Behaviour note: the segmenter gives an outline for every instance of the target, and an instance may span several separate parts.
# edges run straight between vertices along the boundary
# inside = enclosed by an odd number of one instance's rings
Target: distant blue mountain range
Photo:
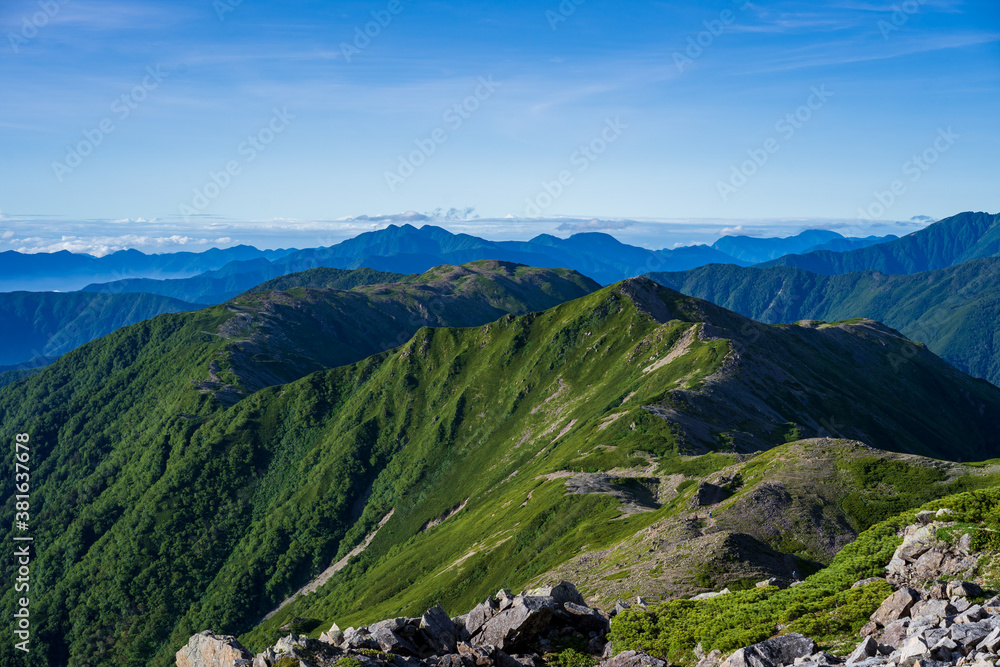
[[[986,214],[964,214],[944,232],[933,230],[945,222],[904,238],[889,237],[849,238],[828,230],[808,230],[788,238],[723,237],[714,244],[654,250],[628,245],[605,233],[580,233],[564,239],[544,233],[527,241],[493,241],[466,234],[455,234],[436,226],[391,225],[324,248],[261,250],[248,246],[192,252],[149,255],[135,250],[121,251],[101,258],[64,252],[45,254],[0,253],[0,293],[0,321],[5,351],[0,357],[0,364],[42,363],[101,335],[153,316],[223,302],[266,281],[314,268],[354,269],[364,267],[394,273],[420,273],[441,264],[459,264],[482,259],[494,259],[547,268],[572,268],[603,284],[648,273],[685,271],[711,264],[729,264],[745,267],[769,261],[833,266],[832,257],[885,250],[893,257],[908,250],[892,250],[902,243],[909,249],[916,235],[931,236],[939,246],[941,237],[958,236],[950,256],[976,255],[976,241],[982,237],[982,220],[973,225],[980,232],[962,233],[965,217]],[[78,290],[71,295],[10,293],[14,290]]]
[[[141,278],[92,283],[84,287],[84,291],[121,293],[143,292],[203,303],[218,303],[269,279],[318,267],[349,269],[365,267],[396,273],[420,273],[441,264],[459,264],[482,259],[496,259],[545,268],[572,268],[604,284],[654,271],[681,271],[713,263],[722,263],[746,266],[791,252],[801,252],[841,241],[853,249],[859,243],[869,244],[894,240],[895,236],[860,240],[846,238],[834,232],[811,230],[790,238],[764,239],[746,236],[723,237],[714,246],[698,245],[659,250],[652,250],[624,244],[611,235],[600,233],[580,233],[564,239],[544,234],[527,241],[492,241],[465,234],[455,234],[436,226],[391,225],[385,229],[364,233],[333,246],[294,251],[272,260],[260,257],[232,262],[220,268],[194,276],[169,280]]]
[[[62,251],[51,253],[23,253],[8,251],[0,253],[0,292],[21,291],[74,291],[95,280],[108,281],[134,277],[159,278],[172,278],[193,276],[208,271],[218,269],[234,261],[247,261],[256,259],[277,260],[296,249],[260,250],[252,246],[240,245],[224,249],[213,248],[200,253],[187,252],[148,254],[133,249],[120,251],[101,257]]]

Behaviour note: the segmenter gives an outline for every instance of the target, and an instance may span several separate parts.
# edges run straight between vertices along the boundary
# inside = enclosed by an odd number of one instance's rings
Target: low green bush
[[[545,656],[546,663],[552,667],[593,667],[598,661],[595,657],[572,648],[568,648],[558,653],[552,653]]]

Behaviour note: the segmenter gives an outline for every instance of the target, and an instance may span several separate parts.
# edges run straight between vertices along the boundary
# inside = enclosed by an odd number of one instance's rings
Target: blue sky
[[[326,244],[386,222],[347,218],[472,207],[480,219],[444,225],[501,239],[573,230],[565,215],[647,247],[711,241],[723,232],[792,233],[806,226],[826,226],[854,234],[905,232],[924,221],[966,210],[1000,211],[997,157],[1000,152],[1000,3],[990,0],[779,2],[440,2],[390,1],[348,2],[13,0],[0,8],[0,216],[0,249],[66,248],[99,252],[126,246],[155,250],[245,242],[270,247]]]

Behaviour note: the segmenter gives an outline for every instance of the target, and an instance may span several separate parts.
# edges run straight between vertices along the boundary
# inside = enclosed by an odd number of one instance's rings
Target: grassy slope
[[[225,333],[232,341],[219,365],[231,374],[228,380],[236,387],[223,387],[225,380],[212,385],[213,390],[225,389],[220,397],[230,402],[263,387],[290,381],[320,369],[348,364],[405,343],[422,326],[472,326],[489,322],[507,313],[520,314],[548,308],[599,289],[598,284],[576,272],[563,269],[542,269],[495,261],[480,261],[458,266],[440,266],[421,274],[400,277],[394,282],[371,284],[372,276],[395,276],[363,270],[337,272],[336,283],[345,286],[356,283],[351,290],[309,287],[325,274],[304,273],[279,279],[288,291],[252,291],[227,304],[236,314]]]
[[[649,511],[618,520],[620,503],[610,494],[565,495],[563,481],[541,476],[560,471],[648,466],[652,457],[671,459],[680,447],[727,446],[754,438],[773,446],[787,439],[790,417],[817,420],[817,413],[854,419],[885,446],[919,444],[927,435],[924,421],[940,411],[952,427],[930,434],[929,447],[944,451],[996,450],[989,431],[1000,407],[999,390],[963,377],[927,353],[916,356],[902,375],[891,374],[888,354],[902,339],[874,325],[775,328],[758,325],[718,308],[636,279],[542,312],[466,329],[422,329],[402,348],[251,395],[226,411],[189,385],[226,343],[212,332],[233,316],[225,307],[154,319],[70,354],[42,373],[0,393],[4,437],[25,429],[34,437],[37,484],[32,501],[42,550],[35,562],[41,591],[35,612],[47,620],[34,659],[40,664],[169,664],[177,646],[205,627],[239,633],[256,625],[263,613],[362,540],[392,508],[395,512],[363,554],[302,606],[319,616],[374,620],[440,600],[461,609],[502,584],[518,586],[587,548],[607,547],[657,519]],[[304,611],[293,604],[248,638],[259,647],[286,615]],[[464,510],[434,528],[422,528],[468,500]],[[767,413],[755,412],[774,395],[785,401]],[[891,440],[865,425],[883,423]],[[788,397],[774,391],[777,380],[788,384]],[[716,414],[743,422],[713,424]],[[794,375],[816,386],[789,384]]]
[[[218,469],[218,461],[203,462],[206,484],[200,495],[174,487],[175,495],[164,501],[143,501],[156,481],[176,480],[177,460],[188,454],[189,438],[207,416],[224,410],[208,381],[213,364],[218,364],[219,384],[239,381],[228,365],[231,339],[219,332],[241,333],[242,310],[216,306],[192,313],[161,316],[120,330],[71,352],[40,373],[0,390],[0,411],[5,436],[9,441],[15,432],[28,431],[33,439],[32,515],[39,552],[33,574],[46,594],[37,598],[39,611],[48,621],[39,640],[50,649],[37,651],[32,659],[44,664],[65,665],[71,654],[83,662],[129,660],[112,652],[117,641],[135,655],[147,655],[163,640],[162,633],[186,607],[180,606],[203,590],[212,571],[228,554],[226,541],[216,539],[215,522],[236,509],[221,504],[214,484],[225,485],[231,471]],[[536,301],[498,300],[501,308],[515,301],[519,308],[551,303],[568,289],[585,293],[590,282],[575,274],[531,273],[537,289],[533,294],[504,270],[502,279]],[[129,555],[108,559],[99,541],[117,525],[116,538],[124,542]],[[405,319],[382,330],[383,338],[409,337],[424,322]],[[169,558],[183,570],[173,578],[161,578],[153,565]],[[167,535],[161,524],[165,516],[181,517],[180,529]],[[433,305],[433,299],[412,298],[409,306]],[[138,512],[139,525],[123,520],[129,510]],[[7,474],[2,489],[9,496],[13,474]],[[497,309],[491,308],[479,323],[495,318]],[[544,282],[547,274],[561,283],[550,287]],[[445,279],[436,280],[437,289],[447,292]],[[12,543],[7,539],[2,550],[10,557]],[[338,293],[328,291],[325,304],[335,300]],[[283,294],[281,301],[294,308],[294,300]],[[10,605],[12,591],[6,591],[3,604]],[[299,313],[308,312],[308,304],[298,303]],[[481,268],[480,279],[490,272]]]
[[[836,276],[823,276],[787,267],[763,269],[713,265],[685,272],[652,274],[651,278],[671,288],[708,300],[757,320],[771,323],[792,322],[805,319],[840,320],[852,317],[867,317],[886,323],[914,340],[924,343],[934,352],[956,367],[972,375],[1000,384],[1000,344],[995,327],[990,325],[1000,314],[1000,258],[983,258],[940,270],[911,275],[886,275],[874,272],[853,273]]]
[[[456,611],[501,585],[520,585],[583,549],[607,546],[656,520],[657,515],[646,513],[609,523],[620,514],[618,500],[603,494],[566,496],[562,480],[545,477],[563,471],[649,465],[649,456],[671,458],[688,427],[656,419],[643,406],[662,401],[667,387],[703,388],[728,356],[729,342],[721,339],[698,340],[672,362],[644,373],[690,332],[702,330],[707,307],[724,326],[726,315],[702,302],[652,290],[640,281],[604,291],[547,312],[474,330],[437,332],[416,338],[400,354],[389,357],[366,385],[352,389],[352,400],[365,406],[365,411],[345,414],[346,407],[331,410],[318,421],[333,431],[315,438],[317,468],[340,465],[331,448],[352,440],[342,435],[359,424],[372,423],[372,434],[402,447],[374,488],[363,515],[339,547],[337,557],[359,542],[392,509],[396,511],[366,551],[315,595],[286,608],[246,640],[259,647],[269,642],[277,626],[297,614],[352,622],[413,612],[437,600]],[[843,360],[834,351],[841,342],[841,330],[763,331],[765,342],[802,337],[831,344],[825,354]],[[467,501],[466,508],[433,530],[421,528]],[[856,346],[883,345],[883,340],[865,342],[864,332],[851,334]],[[635,305],[635,299],[667,321],[661,326]],[[386,376],[401,379],[390,389]],[[729,316],[733,323],[745,327],[746,321]],[[760,423],[743,425],[762,432]],[[927,399],[912,401],[928,409]],[[328,383],[339,370],[326,373]],[[425,470],[441,477],[426,478]]]
[[[1000,483],[1000,468],[971,466],[875,450],[854,442],[826,439],[791,442],[747,459],[717,454],[665,462],[656,471],[632,471],[640,479],[659,478],[664,510],[658,510],[651,526],[607,549],[588,549],[556,568],[551,577],[575,581],[593,602],[610,607],[616,599],[630,599],[637,595],[653,601],[728,587],[741,588],[772,576],[788,579],[793,571],[807,572],[827,563],[861,531],[894,514],[939,496]],[[710,507],[694,507],[688,502],[676,503],[666,489],[674,490],[687,501],[702,480],[729,488],[733,495]]]
[[[884,568],[901,540],[899,530],[914,521],[915,510],[903,512],[872,527],[840,552],[829,567],[809,577],[804,584],[783,590],[774,587],[741,591],[705,601],[676,600],[645,610],[631,610],[617,617],[612,623],[612,639],[616,649],[641,648],[679,664],[695,664],[694,650],[698,644],[706,652],[716,648],[725,652],[766,639],[783,629],[789,632],[801,632],[819,639],[827,649],[851,650],[857,641],[857,631],[868,621],[868,617],[892,591],[883,581],[852,589],[852,584],[864,578],[884,575]],[[1000,488],[995,487],[934,500],[923,507],[928,509],[951,508],[955,512],[948,518],[968,527],[978,548],[986,548],[995,560],[998,544],[988,536],[1000,529]],[[992,581],[986,586],[996,592],[1000,582]]]

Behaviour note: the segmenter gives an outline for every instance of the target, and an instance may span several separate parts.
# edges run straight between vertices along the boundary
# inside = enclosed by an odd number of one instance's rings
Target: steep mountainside
[[[34,570],[39,590],[33,613],[45,618],[34,649],[49,664],[169,664],[177,647],[208,626],[222,632],[246,632],[286,597],[329,568],[330,578],[314,597],[289,605],[268,623],[279,621],[301,604],[325,618],[371,613],[374,620],[442,603],[467,605],[502,585],[519,586],[587,550],[605,549],[677,511],[690,501],[690,487],[657,478],[684,473],[682,452],[765,449],[806,436],[832,432],[890,449],[981,459],[1000,453],[1000,389],[961,374],[921,348],[900,366],[892,358],[910,343],[882,325],[864,321],[831,326],[767,326],[636,278],[541,312],[462,329],[422,329],[402,347],[250,395],[226,410],[198,389],[206,368],[227,344],[215,332],[241,316],[221,307],[139,323],[74,351],[37,375],[0,390],[0,426],[7,441],[22,430],[32,435],[32,528],[38,548]],[[611,470],[607,480],[580,479],[584,490],[568,493],[567,477]],[[820,553],[814,546],[779,545],[792,559]],[[10,568],[12,540],[3,538],[0,552]],[[10,469],[0,479],[0,491],[12,494]],[[367,542],[361,557],[330,566]],[[2,508],[2,526],[12,526],[12,507]],[[3,609],[11,610],[13,591],[6,590]],[[264,640],[272,627],[264,625],[255,636]]]
[[[157,295],[141,294],[110,294],[35,292],[0,293],[0,323],[4,344],[0,350],[0,365],[11,365],[27,362],[36,357],[56,357],[89,341],[107,334],[117,329],[161,314],[193,310],[203,306]]]
[[[790,255],[765,263],[760,266],[788,266],[826,275],[834,275],[860,271],[877,271],[888,274],[907,274],[944,268],[974,259],[997,256],[1000,252],[1000,215],[980,212],[965,212],[942,220],[923,229],[891,242],[842,253],[822,251],[801,255]]]
[[[283,291],[252,291],[225,304],[226,309],[235,314],[218,332],[228,342],[199,388],[212,393],[224,403],[231,403],[263,387],[291,381],[318,370],[347,364],[403,344],[422,326],[477,326],[506,314],[522,314],[545,309],[592,292],[600,286],[575,271],[540,269],[503,262],[481,261],[459,266],[439,266],[423,274],[402,277],[396,282],[373,284],[362,283],[350,290],[298,287]],[[279,285],[312,284],[317,276],[307,272],[277,279]],[[351,272],[341,271],[337,283],[344,284],[356,273],[368,280],[387,275],[362,269]]]
[[[804,320],[837,320],[858,317],[875,319],[897,329],[911,339],[920,342],[957,368],[1000,385],[1000,342],[995,322],[1000,320],[1000,258],[983,258],[940,270],[910,275],[888,275],[870,271],[834,276],[824,276],[788,267],[752,268],[712,265],[685,272],[649,274],[659,283],[687,294],[708,300],[762,322],[777,323]]]

